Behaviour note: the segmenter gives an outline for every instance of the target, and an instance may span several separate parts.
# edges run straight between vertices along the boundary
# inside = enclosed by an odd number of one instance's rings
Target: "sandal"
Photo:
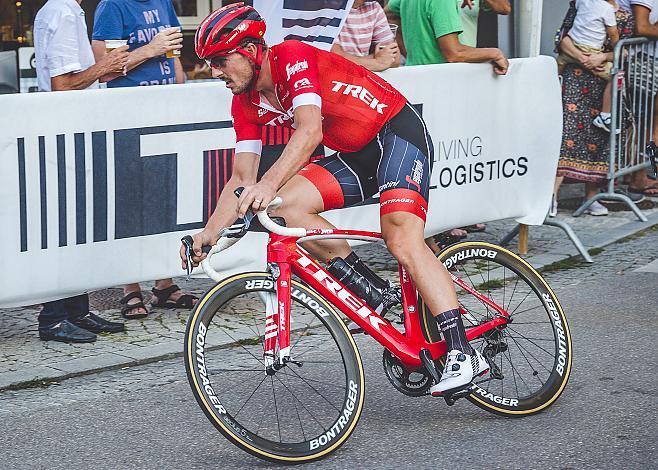
[[[128,320],[135,319],[139,319],[147,317],[149,313],[144,303],[144,300],[141,291],[135,291],[127,294],[122,298],[120,299],[120,303],[125,306],[121,308],[121,314],[124,318]],[[131,300],[137,298],[141,301],[134,303],[127,303]],[[129,313],[141,308],[144,312]]]
[[[170,297],[173,293],[182,290],[175,284],[172,285],[164,289],[160,289],[152,288],[153,296],[158,300],[155,302],[151,300],[151,305],[154,307],[158,307],[172,309],[191,309],[193,308],[198,297],[190,294],[182,294],[176,301],[170,300]]]
[[[477,224],[470,225],[463,227],[462,228],[462,229],[469,233],[473,233],[484,232],[486,229],[486,225],[483,223],[479,223]]]
[[[441,250],[446,247],[456,243],[462,240],[467,238],[467,235],[458,235],[451,233],[455,229],[447,231],[438,234],[433,237],[437,247]]]
[[[654,197],[658,197],[658,184],[653,183],[655,184],[650,184],[641,188],[634,188],[628,187],[628,191],[641,194],[645,196]]]

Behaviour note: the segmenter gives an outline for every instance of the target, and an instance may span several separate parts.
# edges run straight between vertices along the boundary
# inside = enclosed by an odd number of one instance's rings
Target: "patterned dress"
[[[600,111],[606,81],[596,76],[583,67],[576,64],[570,64],[565,67],[562,78],[563,104],[563,137],[557,173],[557,177],[564,177],[567,181],[590,182],[601,182],[607,179],[609,164],[609,144],[610,134],[592,125],[592,121]],[[619,9],[616,14],[618,27],[621,39],[633,36],[634,24],[632,13]],[[571,8],[563,24],[562,31],[570,29],[574,12]]]

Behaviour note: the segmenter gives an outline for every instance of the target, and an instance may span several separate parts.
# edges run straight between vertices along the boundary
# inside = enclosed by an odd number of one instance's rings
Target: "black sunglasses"
[[[224,66],[226,62],[227,58],[225,57],[212,57],[214,58],[205,59],[206,64],[211,68],[219,68]]]

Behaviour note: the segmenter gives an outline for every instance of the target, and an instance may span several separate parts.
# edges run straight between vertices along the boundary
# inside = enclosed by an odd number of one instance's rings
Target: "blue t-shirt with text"
[[[92,39],[97,40],[109,40],[124,39],[128,41],[130,52],[149,43],[155,35],[164,29],[180,25],[172,4],[171,0],[102,0],[98,6],[95,15]],[[167,59],[165,55],[161,55],[148,60],[128,72],[127,76],[114,79],[107,83],[108,88],[144,85],[159,85],[175,83],[174,59]]]

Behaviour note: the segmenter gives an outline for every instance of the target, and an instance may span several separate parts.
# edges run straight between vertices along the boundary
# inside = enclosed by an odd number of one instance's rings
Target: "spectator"
[[[95,15],[92,46],[96,59],[102,57],[106,53],[105,40],[122,39],[128,40],[130,54],[127,67],[128,73],[124,76],[107,77],[108,87],[117,87],[161,85],[185,82],[185,76],[179,57],[168,58],[166,53],[182,49],[182,35],[179,22],[170,0],[102,0],[99,4]]]
[[[403,35],[407,52],[407,65],[440,64],[450,62],[463,62],[472,63],[491,62],[497,74],[506,74],[508,66],[508,60],[499,48],[476,48],[459,43],[459,35],[463,30],[457,1],[431,0],[424,1],[406,0],[390,0],[386,8],[392,13],[400,15]]]
[[[658,0],[630,0],[635,18],[635,35],[657,40],[654,49],[654,71],[646,70],[644,78],[641,72],[637,80],[642,84],[646,84],[650,83],[653,76],[653,86],[649,93],[654,95],[653,120],[653,126],[651,130],[649,145],[653,147],[655,153],[655,147],[658,140],[658,96],[656,93],[656,85],[658,81],[658,61],[655,61],[655,55],[658,51]],[[658,183],[650,183],[645,170],[641,170],[632,175],[629,187],[629,191],[638,193],[652,197],[658,197]]]
[[[593,73],[606,62],[613,60],[613,54],[609,52],[586,53],[575,47],[572,41],[562,41],[557,44],[560,49],[579,62],[575,64],[566,64],[562,75],[563,83],[563,139],[554,190],[553,200],[548,215],[554,217],[557,213],[557,197],[560,187],[564,180],[585,183],[586,200],[594,197],[599,191],[600,186],[607,180],[609,162],[608,153],[609,135],[599,128],[589,125],[592,119],[599,113],[602,100],[602,95],[607,82]],[[633,20],[632,13],[622,6],[615,13],[620,40],[632,36],[633,32],[632,26]],[[571,28],[576,14],[575,2],[572,2],[564,20],[558,40],[566,35]],[[608,214],[608,209],[597,201],[588,207],[586,213],[596,216],[604,216]]]
[[[457,0],[461,5],[460,7],[463,30],[459,37],[460,42],[465,45],[472,47],[477,47],[478,29],[478,22],[481,11],[492,11],[497,14],[504,15],[509,15],[511,12],[511,6],[509,0]]]
[[[84,13],[79,2],[72,0],[49,0],[36,14],[34,29],[34,36],[38,85],[41,91],[79,90],[98,87],[98,79],[107,74],[123,74],[127,61],[127,47],[119,48],[95,63],[88,37]],[[44,303],[38,319],[40,339],[77,343],[94,342],[97,338],[96,333],[104,332],[113,333],[125,330],[124,323],[110,322],[90,312],[88,294],[82,294],[77,296]]]
[[[390,0],[386,8],[388,12],[399,15],[407,54],[406,65],[440,64],[450,62],[463,62],[472,63],[491,62],[496,74],[502,75],[507,73],[508,61],[500,49],[496,48],[477,48],[463,44],[459,40],[459,35],[463,30],[460,18],[459,5],[458,0],[445,1],[441,0],[428,0],[424,1],[410,0]],[[439,246],[432,237],[425,240],[434,252],[442,248],[441,244],[449,244],[466,237],[467,231],[481,231],[485,229],[484,224],[478,224],[462,229],[454,229],[441,235]]]
[[[185,77],[179,57],[168,58],[166,54],[182,48],[182,34],[179,30],[180,24],[170,0],[102,0],[96,11],[92,45],[95,57],[99,60],[106,55],[105,40],[128,39],[129,50],[127,74],[107,77],[108,87],[121,87],[159,85],[184,83]],[[198,297],[184,293],[170,278],[155,281],[155,286],[152,290],[153,296],[152,305],[157,307],[192,309]],[[134,283],[124,286],[124,297],[119,301],[123,304],[122,315],[127,319],[144,318],[148,313],[139,283]]]
[[[619,35],[616,22],[615,12],[617,8],[614,0],[607,1],[595,0],[576,0],[576,14],[573,25],[568,34],[563,38],[562,42],[571,41],[576,48],[587,54],[603,52],[607,39],[609,39],[610,48],[614,48],[619,39]],[[610,133],[611,119],[611,101],[612,89],[610,72],[612,68],[612,61],[607,61],[600,69],[593,71],[597,76],[607,81],[603,94],[601,112],[593,119],[592,124]],[[560,74],[567,63],[577,63],[578,61],[563,51],[559,55],[557,60]]]
[[[392,67],[398,67],[400,63],[400,52],[383,9],[380,4],[375,1],[355,0],[351,10],[348,14],[343,27],[330,50],[372,71],[382,71]]]

